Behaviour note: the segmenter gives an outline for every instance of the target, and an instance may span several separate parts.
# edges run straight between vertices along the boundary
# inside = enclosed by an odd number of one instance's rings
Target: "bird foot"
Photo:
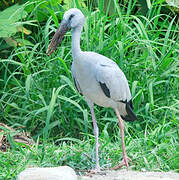
[[[92,175],[106,175],[106,173],[107,172],[103,171],[103,169],[96,169],[96,168],[92,170],[87,174],[85,175],[88,176],[92,177]]]
[[[101,169],[100,166],[96,166],[94,170],[93,168],[87,175],[89,176],[93,174],[100,174],[101,173]]]
[[[119,165],[112,168],[110,169],[115,170],[119,169],[123,166],[126,166],[128,171],[129,169],[128,161],[131,162],[133,161],[129,158],[130,157],[124,156],[123,159]]]
[[[95,169],[93,169],[90,171],[94,174],[101,172],[101,170],[100,166],[96,166]]]

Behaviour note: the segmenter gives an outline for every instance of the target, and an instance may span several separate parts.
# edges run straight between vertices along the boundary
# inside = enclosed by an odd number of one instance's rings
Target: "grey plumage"
[[[131,115],[135,113],[129,112],[132,111],[132,103],[121,103],[125,101],[128,102],[132,102],[131,100],[131,96],[127,80],[124,74],[120,69],[116,63],[106,57],[96,53],[92,52],[83,52],[81,56],[82,56],[84,60],[81,60],[86,63],[77,63],[74,61],[72,65],[72,73],[73,77],[78,83],[79,84],[78,91],[85,96],[85,98],[89,99],[90,102],[90,100],[94,103],[104,107],[111,107],[113,108],[118,107],[120,113],[124,118],[125,121],[125,117],[130,117],[131,121],[136,119],[136,116]],[[127,108],[130,115],[127,112]],[[76,68],[77,70],[79,72],[76,72]],[[131,106],[130,108],[128,107]]]
[[[95,170],[100,172],[100,168],[98,154],[98,128],[94,112],[94,103],[100,106],[113,108],[117,116],[119,121],[119,125],[121,132],[121,136],[123,155],[123,161],[119,166],[126,165],[128,169],[128,161],[132,161],[127,156],[125,149],[124,136],[124,126],[123,121],[121,118],[122,116],[124,120],[131,121],[138,119],[133,111],[131,95],[128,83],[126,78],[124,74],[115,62],[108,58],[95,52],[91,52],[81,51],[80,46],[80,39],[81,33],[84,23],[84,16],[80,10],[74,8],[69,10],[64,14],[62,22],[60,26],[57,31],[53,37],[51,42],[48,48],[47,53],[49,55],[53,53],[61,42],[65,33],[68,29],[72,29],[72,53],[73,61],[71,69],[73,79],[76,87],[80,94],[84,96],[87,102],[91,112],[94,130],[95,139],[96,143],[96,163]]]

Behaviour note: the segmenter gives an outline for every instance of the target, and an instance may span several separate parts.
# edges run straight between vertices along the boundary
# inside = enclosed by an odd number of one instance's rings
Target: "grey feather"
[[[82,91],[78,82],[75,76],[75,70],[73,64],[73,62],[71,68],[72,78],[74,82],[74,84],[78,92],[82,95],[83,95],[82,92]]]
[[[98,81],[105,84],[108,89],[109,89],[111,98],[115,101],[119,100],[126,100],[127,98],[128,102],[131,98],[131,96],[127,80],[124,74],[120,69],[116,63],[109,59],[105,58],[105,59],[103,58],[105,61],[99,63],[99,65],[97,65],[95,70],[96,74],[96,77],[97,81]]]

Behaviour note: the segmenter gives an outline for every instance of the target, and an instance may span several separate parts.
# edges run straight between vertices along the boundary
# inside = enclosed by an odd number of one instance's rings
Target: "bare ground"
[[[178,173],[170,172],[145,172],[131,171],[123,170],[119,170],[117,171],[106,171],[99,174],[95,174],[88,176],[83,176],[79,177],[79,180],[179,180],[179,175]]]

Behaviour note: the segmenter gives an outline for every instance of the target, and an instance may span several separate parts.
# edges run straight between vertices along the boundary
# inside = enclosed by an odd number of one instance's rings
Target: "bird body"
[[[94,103],[100,106],[107,107],[118,108],[121,115],[125,116],[127,113],[125,109],[126,104],[120,101],[127,101],[127,102],[131,100],[131,96],[127,80],[124,74],[115,62],[104,56],[97,53],[91,52],[82,52],[77,61],[74,60],[72,64],[72,75],[79,87],[77,88],[80,93],[84,95],[85,98]],[[110,95],[106,96],[103,90],[100,85],[101,84],[105,84],[106,88],[109,90],[109,94]]]
[[[53,37],[47,51],[48,56],[53,53],[62,40],[64,35],[67,30],[72,29],[72,55],[73,59],[71,71],[74,82],[77,89],[85,98],[87,102],[91,112],[95,138],[96,144],[96,163],[95,170],[100,172],[100,168],[98,154],[98,128],[95,116],[94,109],[94,104],[104,107],[109,107],[113,108],[117,116],[119,121],[119,125],[121,132],[121,136],[123,155],[123,161],[120,165],[126,165],[128,169],[128,160],[131,161],[127,156],[125,149],[124,136],[124,126],[122,118],[128,121],[133,121],[137,119],[137,118],[133,110],[131,95],[129,88],[128,82],[124,74],[115,62],[108,58],[95,52],[91,52],[81,51],[80,46],[80,39],[81,33],[84,23],[84,16],[80,10],[74,8],[69,10],[64,14],[63,19],[60,26]]]

